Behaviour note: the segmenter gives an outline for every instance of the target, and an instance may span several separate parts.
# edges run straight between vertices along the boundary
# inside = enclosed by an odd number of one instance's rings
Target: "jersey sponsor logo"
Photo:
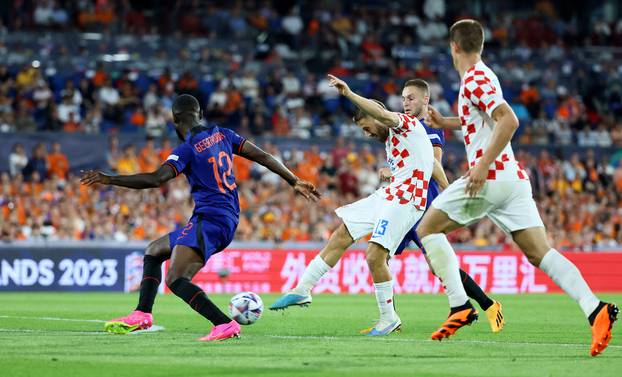
[[[199,153],[203,152],[204,151],[217,143],[222,142],[225,138],[225,136],[220,132],[218,132],[205,138],[201,140],[193,145],[194,149]]]
[[[179,156],[177,155],[172,154],[168,156],[166,160],[170,160],[177,161],[179,160]]]

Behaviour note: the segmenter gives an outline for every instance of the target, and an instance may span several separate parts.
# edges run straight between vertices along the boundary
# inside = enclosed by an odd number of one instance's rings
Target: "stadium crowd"
[[[185,178],[177,178],[161,189],[139,191],[115,188],[87,188],[79,184],[79,178],[70,172],[70,163],[56,142],[48,154],[44,144],[39,144],[28,158],[20,144],[13,147],[10,172],[2,173],[0,180],[0,232],[4,240],[37,239],[58,239],[151,240],[185,223],[192,209],[192,203]],[[234,169],[239,192],[241,211],[240,223],[236,236],[236,240],[325,241],[340,222],[332,210],[369,194],[379,187],[378,170],[383,164],[382,153],[364,144],[348,143],[338,138],[333,150],[321,153],[317,144],[306,150],[281,149],[269,142],[264,145],[265,149],[282,160],[301,177],[315,183],[324,196],[318,205],[310,205],[295,195],[277,176],[242,158],[235,158]],[[536,199],[554,243],[558,248],[589,250],[622,245],[622,166],[611,165],[622,156],[606,156],[598,160],[591,151],[585,156],[574,155],[569,159],[560,159],[543,149],[539,156],[519,151],[518,158],[529,173]],[[128,174],[152,170],[172,151],[169,142],[158,145],[149,140],[138,152],[132,144],[121,148],[114,136],[110,142],[107,158],[109,171]],[[486,220],[473,227],[452,233],[452,241],[479,247],[507,244],[511,241],[496,227]],[[444,161],[450,182],[466,169],[463,154],[446,153]]]
[[[447,27],[464,9],[441,1],[420,1],[403,10],[397,1],[394,8],[375,7],[364,2],[300,2],[296,6],[265,2],[234,2],[228,6],[192,1],[171,1],[145,6],[139,1],[40,1],[17,1],[2,10],[4,42],[0,42],[0,79],[0,132],[32,132],[40,130],[95,133],[108,132],[143,132],[155,138],[170,133],[170,105],[175,93],[188,92],[200,98],[209,118],[244,135],[273,135],[306,138],[317,136],[347,136],[354,130],[350,121],[351,106],[327,86],[326,72],[351,78],[353,88],[366,96],[382,100],[393,110],[401,109],[400,84],[414,76],[430,81],[432,92],[431,101],[444,113],[455,111],[458,77],[453,71],[446,45]],[[501,77],[505,95],[521,121],[521,142],[537,144],[574,144],[592,147],[622,145],[622,59],[609,52],[590,54],[586,47],[618,45],[622,40],[622,22],[602,17],[578,26],[568,15],[558,15],[550,0],[528,2],[503,17],[492,17],[493,11],[481,15],[488,28],[487,61]],[[144,43],[139,37],[148,33],[204,37],[214,44],[188,43]],[[34,46],[24,47],[28,38],[11,40],[12,33],[24,31],[63,31],[80,41],[72,45],[52,32],[43,42],[37,37]],[[77,31],[106,30],[108,35],[90,45]],[[130,46],[123,46],[116,33],[129,33]],[[111,60],[115,54],[127,55],[125,61],[115,65]],[[490,10],[504,6],[493,3]]]
[[[393,110],[401,110],[400,86],[405,80],[419,76],[431,84],[431,103],[446,115],[455,112],[458,83],[446,46],[447,26],[459,17],[473,16],[476,6],[435,0],[393,3],[388,7],[366,1],[338,2],[210,2],[171,0],[156,2],[109,0],[24,0],[0,3],[0,132],[50,132],[111,134],[106,169],[125,174],[153,170],[172,149],[171,104],[176,93],[188,92],[200,99],[207,118],[247,136],[285,136],[310,141],[308,150],[283,150],[269,143],[265,148],[281,158],[301,176],[316,183],[325,196],[319,206],[307,206],[272,175],[240,159],[235,160],[242,212],[237,240],[325,240],[338,223],[332,209],[373,191],[378,185],[377,170],[382,164],[381,152],[342,141],[364,136],[351,122],[352,106],[327,85],[326,72],[347,78],[355,91],[383,101]],[[502,80],[504,95],[522,122],[514,144],[597,147],[622,147],[622,59],[612,46],[622,46],[622,19],[598,6],[587,12],[554,5],[555,1],[542,0],[517,3],[486,2],[480,16],[487,28],[487,61]],[[192,206],[184,179],[176,179],[161,190],[138,191],[99,188],[92,192],[81,186],[59,144],[38,146],[29,154],[19,144],[11,147],[8,170],[0,178],[0,232],[2,239],[153,239],[185,222]],[[592,154],[564,159],[544,152],[539,156],[520,152],[518,158],[528,168],[542,215],[558,248],[590,249],[596,246],[622,245],[622,166],[618,155],[597,160]],[[489,220],[475,226],[452,234],[454,241],[480,246],[510,242]],[[446,154],[444,164],[451,180],[466,169],[462,155]],[[118,145],[116,133],[139,133],[147,136],[146,146]],[[314,137],[335,137],[338,141],[331,153],[320,153]],[[447,133],[447,140],[461,140],[459,134]]]

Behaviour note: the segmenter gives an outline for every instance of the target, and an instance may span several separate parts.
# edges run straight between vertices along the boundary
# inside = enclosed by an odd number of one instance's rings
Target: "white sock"
[[[376,298],[380,313],[380,318],[379,323],[390,323],[396,320],[396,314],[394,309],[393,296],[393,282],[392,280],[380,283],[374,283],[375,292]]]
[[[539,268],[547,274],[555,283],[578,303],[587,318],[596,309],[600,301],[593,293],[583,278],[580,272],[574,264],[555,249],[550,249],[542,259]]]
[[[299,294],[304,295],[309,295],[312,288],[313,288],[326,272],[328,272],[331,268],[322,258],[320,255],[317,255],[310,263],[306,268],[300,280],[297,285],[293,291]]]
[[[441,280],[445,288],[446,293],[448,297],[450,307],[457,307],[463,305],[468,301],[468,297],[464,289],[460,276],[458,259],[452,247],[444,234],[438,233],[436,234],[431,234],[421,239],[421,241],[425,249],[432,267],[435,273]]]

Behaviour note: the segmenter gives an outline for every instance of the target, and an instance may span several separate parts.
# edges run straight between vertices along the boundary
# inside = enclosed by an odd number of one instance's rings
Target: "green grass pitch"
[[[284,312],[265,311],[258,323],[243,328],[242,338],[215,343],[203,343],[195,340],[209,332],[210,324],[173,295],[158,296],[154,310],[155,324],[166,327],[164,331],[129,335],[115,335],[102,333],[103,323],[88,320],[104,320],[128,313],[135,305],[138,296],[133,294],[3,293],[0,297],[0,375],[8,377],[31,376],[185,376],[398,376],[597,376],[602,377],[618,375],[622,369],[622,326],[614,327],[613,339],[608,349],[596,359],[589,356],[590,330],[577,305],[568,297],[560,295],[499,296],[508,323],[501,334],[492,334],[483,312],[478,323],[460,330],[456,336],[442,343],[429,341],[428,337],[447,315],[447,301],[444,295],[400,295],[396,297],[397,308],[403,322],[403,332],[381,338],[369,338],[358,335],[359,329],[369,326],[378,313],[373,295],[316,295],[310,308],[291,308]],[[213,299],[224,308],[231,295],[212,295]],[[601,296],[622,304],[622,294]],[[266,307],[275,300],[276,295],[262,295]]]

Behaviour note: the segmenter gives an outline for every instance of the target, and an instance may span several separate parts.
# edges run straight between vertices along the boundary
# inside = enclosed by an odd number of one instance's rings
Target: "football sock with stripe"
[[[464,270],[460,269],[460,275],[463,286],[465,291],[469,298],[474,299],[478,304],[484,311],[494,304],[493,300],[486,295],[481,288]]]
[[[393,279],[388,281],[379,283],[374,283],[375,294],[380,313],[380,322],[391,322],[395,321],[396,317],[393,301]]]
[[[151,314],[153,305],[162,277],[161,267],[164,259],[150,255],[145,255],[143,259],[143,276],[140,287],[139,301],[136,310]]]
[[[189,306],[211,322],[216,326],[222,324],[231,322],[231,319],[229,318],[210,300],[202,289],[195,285],[188,278],[179,278],[169,285],[169,287],[173,293],[184,300]]]

